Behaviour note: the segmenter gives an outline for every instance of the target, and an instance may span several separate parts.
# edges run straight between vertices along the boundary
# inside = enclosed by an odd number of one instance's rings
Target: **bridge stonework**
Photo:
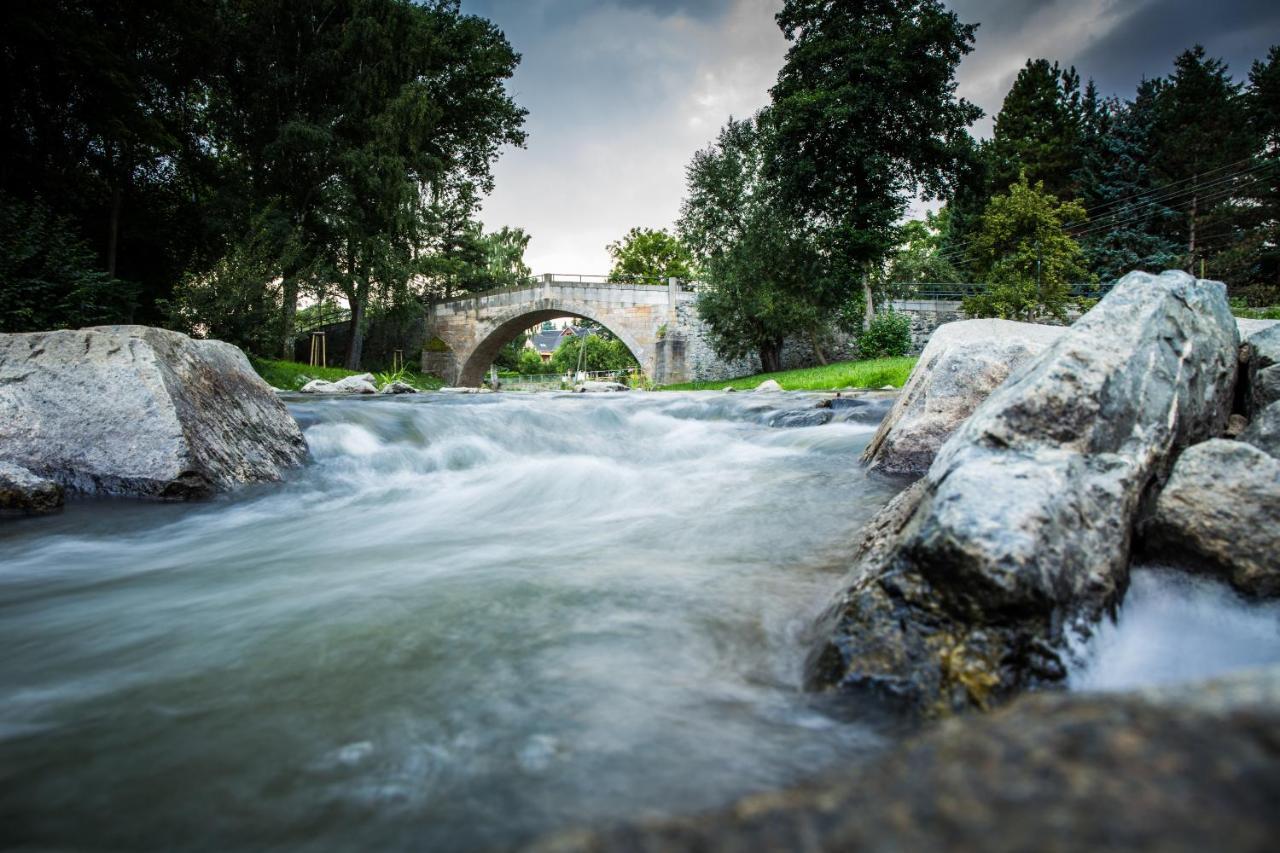
[[[759,372],[760,366],[756,356],[727,361],[716,354],[710,343],[709,331],[697,313],[696,294],[673,280],[666,285],[635,285],[612,283],[589,283],[546,276],[530,285],[434,303],[428,309],[421,369],[442,377],[453,385],[478,386],[501,348],[524,331],[545,320],[571,315],[599,323],[625,343],[647,376],[658,385],[696,380],[713,381]],[[958,303],[925,301],[894,303],[893,308],[912,317],[913,350],[918,353],[934,329],[943,322],[963,318]],[[817,363],[809,340],[788,341],[782,353],[784,368],[803,367]],[[856,345],[848,335],[834,335],[823,344],[830,360],[856,358]]]
[[[659,360],[659,347],[678,324],[676,305],[696,298],[674,281],[666,285],[597,284],[560,280],[548,276],[529,286],[513,288],[431,304],[427,316],[427,341],[423,351],[422,368],[458,385],[475,386],[482,383],[485,372],[502,347],[525,330],[545,320],[571,315],[599,323],[624,342],[646,374],[658,383],[685,382],[687,377],[665,359]]]

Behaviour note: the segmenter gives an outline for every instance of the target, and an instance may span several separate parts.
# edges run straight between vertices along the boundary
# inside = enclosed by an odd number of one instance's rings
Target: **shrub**
[[[902,357],[911,350],[911,323],[908,315],[887,311],[876,315],[868,327],[859,334],[857,340],[860,357],[867,358]]]

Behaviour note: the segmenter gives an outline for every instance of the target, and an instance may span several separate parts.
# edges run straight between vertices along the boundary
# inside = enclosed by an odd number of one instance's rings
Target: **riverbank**
[[[721,390],[729,387],[739,391],[752,390],[765,381],[774,380],[786,391],[831,391],[849,388],[881,388],[888,386],[899,388],[904,385],[917,360],[913,357],[902,357],[840,362],[822,366],[746,376],[727,380],[699,381],[661,386],[661,391]]]
[[[366,371],[355,371],[334,367],[311,366],[296,362],[250,357],[250,362],[257,373],[273,388],[289,391],[298,391],[308,382],[315,379],[335,382],[349,376],[361,375]],[[437,377],[410,371],[405,371],[398,379],[421,391],[436,390],[444,386],[445,382]]]

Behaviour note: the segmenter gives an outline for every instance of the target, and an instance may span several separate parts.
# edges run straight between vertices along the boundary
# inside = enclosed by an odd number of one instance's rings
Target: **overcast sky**
[[[526,257],[534,272],[606,274],[610,263],[604,246],[634,226],[671,227],[684,191],[684,168],[695,151],[709,143],[729,116],[744,117],[764,106],[787,47],[773,18],[782,0],[462,0],[463,11],[493,19],[523,58],[509,88],[519,104],[529,110],[527,148],[506,150],[496,167],[497,190],[485,202],[482,219],[489,230],[505,225],[522,227],[533,236]],[[959,68],[959,92],[988,112],[974,130],[984,136],[1012,80],[1028,57],[1044,57],[1077,67],[1084,79],[1093,78],[1104,94],[1129,95],[1141,78],[1169,74],[1175,54],[1197,42],[1227,61],[1237,79],[1280,38],[1280,0],[954,0],[949,4],[964,22],[979,23],[975,48]]]

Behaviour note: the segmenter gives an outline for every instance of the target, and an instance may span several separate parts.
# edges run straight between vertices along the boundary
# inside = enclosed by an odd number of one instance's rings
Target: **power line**
[[[1240,177],[1280,165],[1280,159],[1268,158],[1249,168],[1240,170],[1206,183],[1180,189],[1175,189],[1179,185],[1220,172],[1235,165],[1251,162],[1255,159],[1250,157],[1225,166],[1206,171],[1181,180],[1086,209],[1087,222],[1081,224],[1111,227],[1122,223],[1111,220],[1119,216],[1131,216],[1135,210],[1139,210],[1181,198],[1195,196],[1205,190],[1235,181]],[[938,255],[941,259],[954,261],[969,254],[969,247],[980,238],[974,237],[953,244],[947,251]],[[1135,205],[1126,205],[1125,209],[1119,210],[1102,217],[1094,217],[1089,215],[1116,205],[1127,199],[1137,199],[1145,196],[1151,196]],[[1143,214],[1123,221],[1130,222],[1147,214]],[[1089,231],[1073,232],[1081,235]],[[1252,180],[1246,186],[1257,182]],[[1091,227],[1088,231],[1097,230]]]

